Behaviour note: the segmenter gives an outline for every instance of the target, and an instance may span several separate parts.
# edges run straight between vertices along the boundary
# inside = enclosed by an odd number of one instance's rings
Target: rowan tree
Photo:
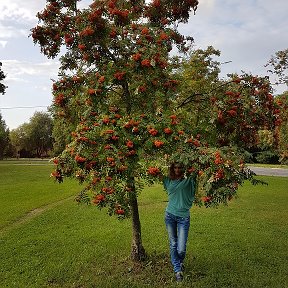
[[[71,130],[71,140],[62,153],[53,160],[56,166],[52,176],[60,182],[66,177],[75,177],[85,186],[77,198],[78,201],[91,202],[101,208],[107,207],[110,214],[118,215],[119,219],[132,216],[132,259],[139,260],[146,256],[141,237],[141,229],[137,198],[145,183],[154,183],[163,169],[161,159],[180,159],[185,165],[188,173],[202,177],[200,192],[195,201],[200,205],[212,206],[227,202],[236,195],[238,186],[246,179],[256,182],[251,171],[245,167],[242,157],[234,147],[221,145],[210,147],[208,141],[195,134],[186,114],[181,113],[178,88],[179,78],[175,72],[179,66],[178,57],[172,57],[170,52],[175,46],[180,54],[187,52],[192,41],[192,37],[185,37],[177,30],[178,24],[187,22],[191,10],[196,11],[198,0],[156,0],[147,2],[140,0],[109,0],[95,1],[86,9],[78,10],[76,0],[49,0],[46,7],[38,16],[40,24],[31,30],[34,42],[40,45],[42,51],[47,57],[54,58],[62,51],[59,79],[53,83],[53,115],[60,128],[63,124]],[[213,107],[220,113],[222,99],[218,99]],[[231,98],[238,100],[233,89],[233,95],[222,94],[227,98],[223,105]],[[226,110],[222,118],[228,123],[231,115]],[[234,84],[246,85],[244,80],[235,79]],[[239,112],[234,121],[243,115]]]
[[[177,31],[175,24],[188,21],[190,9],[197,9],[198,0],[180,1],[153,1],[148,4],[143,1],[95,1],[86,9],[80,11],[77,7],[77,1],[65,0],[61,1],[47,1],[47,6],[38,16],[40,24],[31,31],[35,43],[40,44],[42,52],[49,57],[56,57],[62,45],[66,45],[66,52],[61,58],[62,79],[56,82],[53,89],[54,97],[55,113],[73,123],[77,123],[73,140],[62,156],[56,177],[61,178],[63,174],[73,174],[82,181],[86,179],[90,182],[89,187],[100,186],[94,202],[101,196],[110,206],[110,210],[119,215],[128,215],[131,207],[133,225],[132,258],[141,259],[145,253],[141,241],[141,234],[137,200],[138,189],[135,179],[143,174],[139,160],[139,147],[143,137],[150,135],[148,131],[141,138],[136,131],[149,123],[155,123],[156,112],[164,107],[171,99],[176,81],[170,78],[171,62],[168,55],[174,44],[184,52],[188,40]],[[158,140],[155,147],[160,148],[162,142]]]

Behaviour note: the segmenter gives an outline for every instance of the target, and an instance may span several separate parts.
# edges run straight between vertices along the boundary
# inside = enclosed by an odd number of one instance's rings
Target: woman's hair
[[[169,178],[173,180],[177,178],[175,174],[175,169],[174,171],[175,166],[181,166],[181,169],[184,177],[184,165],[182,163],[178,162],[175,162],[171,163],[171,164],[169,168]]]

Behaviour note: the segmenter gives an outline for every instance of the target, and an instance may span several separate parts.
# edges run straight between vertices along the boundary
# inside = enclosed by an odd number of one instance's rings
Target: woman
[[[168,195],[168,204],[165,213],[165,222],[168,233],[170,248],[171,263],[172,263],[176,277],[176,281],[181,282],[183,279],[183,273],[184,267],[183,263],[186,252],[186,246],[190,224],[190,209],[193,203],[195,194],[195,179],[192,177],[184,177],[184,166],[180,163],[171,163],[169,171],[169,176],[163,178],[164,187]]]

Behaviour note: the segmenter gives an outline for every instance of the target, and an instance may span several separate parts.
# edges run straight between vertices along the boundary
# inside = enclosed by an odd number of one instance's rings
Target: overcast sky
[[[265,75],[267,70],[264,66],[275,52],[288,48],[288,40],[287,36],[288,28],[288,0],[283,0],[200,0],[196,15],[192,15],[189,23],[181,26],[181,30],[184,34],[193,36],[195,40],[195,48],[205,48],[210,45],[221,51],[221,57],[217,60],[221,62],[232,61],[222,66],[222,74],[244,71],[259,75]],[[46,107],[50,105],[52,101],[51,91],[52,79],[57,79],[58,60],[51,61],[42,55],[38,46],[34,46],[32,39],[29,35],[31,29],[37,24],[36,13],[45,7],[46,0],[0,0],[0,61],[3,65],[2,69],[6,75],[5,83],[8,87],[4,96],[0,95],[0,112],[7,125],[11,130],[28,121],[35,111],[46,111]],[[278,87],[277,94],[283,91],[288,87]],[[79,1],[83,5],[92,1]]]

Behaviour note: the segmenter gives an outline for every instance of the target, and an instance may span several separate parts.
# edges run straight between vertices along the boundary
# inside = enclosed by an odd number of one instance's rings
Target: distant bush
[[[269,164],[279,164],[279,154],[273,151],[269,150],[268,151],[258,152],[255,158],[255,159],[258,163]]]

